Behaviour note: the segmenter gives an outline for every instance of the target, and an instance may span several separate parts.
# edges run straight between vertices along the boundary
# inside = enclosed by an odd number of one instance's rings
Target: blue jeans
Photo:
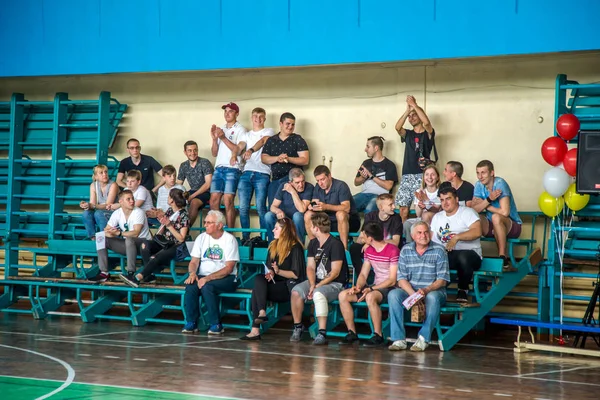
[[[359,193],[353,196],[354,200],[356,206],[357,212],[364,212],[365,214],[372,211],[377,210],[377,206],[376,202],[377,196],[376,194],[368,193]]]
[[[276,180],[272,180],[268,190],[268,206],[270,207],[272,204],[275,196],[280,186],[284,183],[289,182],[289,176],[285,176],[281,178]]]
[[[227,194],[231,194],[235,195],[240,177],[241,172],[238,168],[222,167],[217,167],[214,171],[212,179],[210,191],[211,193],[215,192]]]
[[[391,320],[391,340],[393,341],[406,339],[404,323],[404,315],[405,309],[402,302],[410,296],[403,289],[397,288],[389,292],[388,296],[389,312]],[[446,293],[439,290],[428,292],[425,298],[425,303],[426,315],[425,320],[418,334],[424,337],[426,342],[430,342],[432,333],[435,328],[439,318],[441,308],[446,302]]]
[[[200,316],[200,308],[199,297],[201,296],[206,306],[208,321],[211,326],[216,325],[220,323],[219,294],[227,292],[234,292],[237,287],[236,275],[230,275],[224,278],[211,281],[207,283],[200,290],[196,282],[186,285],[184,300],[185,319],[187,323],[193,322],[197,322]]]
[[[266,203],[268,190],[270,181],[270,175],[253,171],[245,171],[242,175],[239,181],[238,189],[240,220],[241,228],[246,229],[250,228],[250,219],[249,212],[251,199],[255,191],[256,206],[259,217],[260,228],[265,230],[265,215],[267,211]],[[242,239],[245,240],[249,238],[250,232],[242,232]]]
[[[99,231],[103,231],[107,224],[109,218],[112,213],[111,211],[101,210],[93,209],[95,210],[84,210],[82,216],[83,223],[87,233],[87,236],[91,238],[96,235],[96,226],[98,227]]]
[[[301,242],[304,243],[306,232],[304,220],[304,214],[300,212],[295,212],[292,218],[292,220],[296,228],[296,231]],[[265,216],[265,227],[267,231],[267,235],[268,241],[272,241],[274,238],[273,230],[277,221],[277,217],[274,213],[269,211]]]

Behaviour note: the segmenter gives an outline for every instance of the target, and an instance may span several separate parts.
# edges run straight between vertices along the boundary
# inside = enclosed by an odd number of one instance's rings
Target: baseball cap
[[[230,108],[230,109],[234,110],[239,113],[239,108],[237,104],[232,102],[230,102],[222,106],[222,109]]]

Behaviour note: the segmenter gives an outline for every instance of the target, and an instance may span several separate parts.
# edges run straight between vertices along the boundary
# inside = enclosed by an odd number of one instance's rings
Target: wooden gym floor
[[[502,335],[484,342],[457,345],[451,352],[442,353],[434,345],[424,353],[399,352],[393,353],[384,348],[346,347],[337,345],[338,339],[330,337],[330,346],[313,347],[307,335],[303,343],[289,343],[289,323],[281,323],[264,335],[261,343],[239,341],[240,331],[227,331],[223,337],[210,338],[203,334],[187,336],[180,334],[178,326],[152,325],[136,328],[126,323],[105,321],[89,324],[71,318],[52,318],[34,321],[30,316],[0,315],[0,398],[9,400],[34,399],[204,399],[213,398],[276,399],[400,398],[405,399],[497,399],[501,398],[569,400],[598,399],[600,391],[600,359],[545,353],[514,354],[512,348],[513,335]]]

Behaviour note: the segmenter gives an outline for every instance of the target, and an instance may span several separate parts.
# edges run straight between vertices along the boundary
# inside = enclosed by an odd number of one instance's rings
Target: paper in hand
[[[424,297],[423,296],[420,292],[417,291],[410,296],[405,300],[402,303],[404,307],[408,310],[410,310],[414,304],[415,304]]]
[[[105,232],[99,232],[95,234],[96,250],[101,250],[106,248],[106,239]]]
[[[263,262],[264,269],[264,273],[265,275],[270,274],[271,270],[267,267],[266,263]],[[274,283],[275,282],[273,277],[272,276],[270,280]]]

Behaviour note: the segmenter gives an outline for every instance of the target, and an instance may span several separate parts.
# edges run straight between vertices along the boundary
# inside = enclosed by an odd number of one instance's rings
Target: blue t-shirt
[[[294,213],[299,212],[296,208],[291,194],[286,191],[283,191],[283,187],[286,183],[282,183],[279,187],[274,198],[281,201],[281,204],[277,208],[281,209],[288,218],[293,218]],[[311,201],[313,193],[314,186],[306,181],[304,191],[298,194],[301,200],[306,200]]]
[[[502,178],[495,176],[492,191],[498,189],[502,192],[500,196],[490,204],[494,207],[500,208],[500,199],[506,197],[510,197],[510,219],[522,225],[522,221],[519,216],[515,201],[510,188],[506,181]],[[483,185],[480,181],[477,181],[474,190],[474,197],[484,199],[484,200],[489,196],[490,192],[487,187]],[[493,214],[487,210],[486,215],[490,220]]]

